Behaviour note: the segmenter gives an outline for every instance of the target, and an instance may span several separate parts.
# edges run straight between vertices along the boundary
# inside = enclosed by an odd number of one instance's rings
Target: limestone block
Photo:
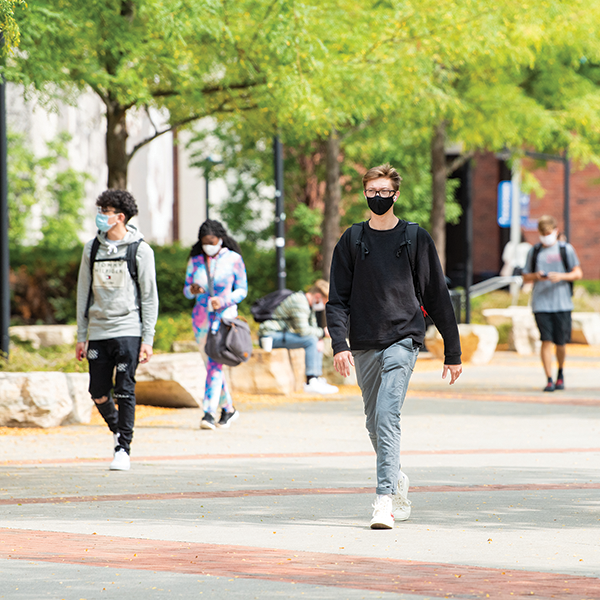
[[[291,350],[280,348],[267,352],[259,348],[255,348],[249,361],[238,366],[226,368],[226,377],[232,393],[237,392],[255,394],[289,394],[302,391],[305,377],[304,349]]]
[[[533,314],[530,308],[527,312],[523,311],[513,314],[512,321],[512,328],[509,334],[509,349],[514,350],[521,355],[530,355],[537,354],[541,345],[540,336]]]
[[[512,306],[504,309],[487,309],[483,310],[483,315],[489,325],[493,325],[497,327],[506,324],[510,324],[511,328],[508,341],[510,350],[514,350],[521,355],[531,355],[538,352],[541,343],[538,329],[530,306]]]
[[[65,374],[54,372],[33,372],[29,373],[0,373],[0,426],[40,427],[46,428],[59,426],[71,413],[73,408],[73,402]]]
[[[181,353],[155,354],[148,363],[139,365],[136,375],[136,399],[138,404],[167,407],[201,407],[203,398],[206,370],[200,353],[187,352]]]
[[[493,357],[498,341],[498,332],[495,326],[487,325],[459,324],[459,331],[462,353],[462,362],[470,362],[474,364],[486,364],[490,362]],[[444,344],[443,339],[438,331],[434,326],[430,326],[427,331],[425,341],[428,350],[437,358],[444,359]]]
[[[174,341],[172,345],[171,349],[173,353],[192,352],[199,352],[199,347],[197,342],[192,340],[186,340],[182,341]]]
[[[66,425],[80,423],[89,423],[94,409],[94,403],[88,391],[89,385],[89,374],[85,373],[65,373],[68,388],[72,399],[72,410],[61,425]]]
[[[600,314],[591,312],[572,312],[572,329],[571,342],[593,345],[600,344]]]
[[[31,326],[14,326],[9,328],[9,335],[17,338],[22,341],[29,341],[34,349],[38,349],[42,347],[70,344],[75,344],[76,338],[76,325],[33,325]]]

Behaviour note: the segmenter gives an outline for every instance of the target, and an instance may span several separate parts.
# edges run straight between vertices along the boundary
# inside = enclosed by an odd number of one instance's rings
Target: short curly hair
[[[138,208],[135,200],[131,194],[125,190],[109,189],[100,194],[96,201],[96,206],[97,206],[103,209],[114,208],[115,212],[124,214],[127,222],[134,216],[138,214]]]

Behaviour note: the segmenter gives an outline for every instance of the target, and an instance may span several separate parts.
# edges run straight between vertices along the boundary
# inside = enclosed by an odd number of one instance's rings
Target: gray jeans
[[[411,339],[404,339],[382,350],[353,351],[358,382],[362,393],[366,418],[366,427],[377,456],[377,494],[396,494],[400,467],[400,441],[401,435],[400,414],[419,349]]]

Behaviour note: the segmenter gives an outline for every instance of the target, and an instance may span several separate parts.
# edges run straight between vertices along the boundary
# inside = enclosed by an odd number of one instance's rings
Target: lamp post
[[[277,269],[278,289],[283,290],[286,286],[286,266],[284,250],[285,244],[285,234],[284,225],[286,216],[284,210],[283,150],[281,142],[278,136],[274,136],[273,141],[274,163],[275,185],[276,189],[275,194],[275,233],[276,253]]]
[[[6,97],[4,76],[0,76],[0,299],[0,352],[8,359],[9,351],[10,300],[9,272],[8,211],[7,139],[6,132]],[[0,48],[4,43],[4,39],[0,32]]]

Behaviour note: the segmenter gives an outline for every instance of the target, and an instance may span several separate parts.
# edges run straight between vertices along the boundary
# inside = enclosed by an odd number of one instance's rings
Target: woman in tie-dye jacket
[[[213,429],[217,426],[228,427],[240,414],[233,406],[222,369],[223,365],[206,356],[204,349],[207,334],[211,326],[216,326],[220,317],[235,318],[237,314],[237,304],[247,296],[247,280],[245,267],[239,246],[235,240],[229,236],[220,222],[208,219],[200,227],[198,241],[192,248],[187,266],[184,290],[184,295],[188,298],[195,298],[196,302],[192,314],[192,321],[196,338],[204,358],[207,372],[203,405],[204,416],[201,422],[201,429]],[[214,288],[214,296],[210,297],[206,268],[210,270]],[[216,422],[217,407],[221,407],[220,420]]]

